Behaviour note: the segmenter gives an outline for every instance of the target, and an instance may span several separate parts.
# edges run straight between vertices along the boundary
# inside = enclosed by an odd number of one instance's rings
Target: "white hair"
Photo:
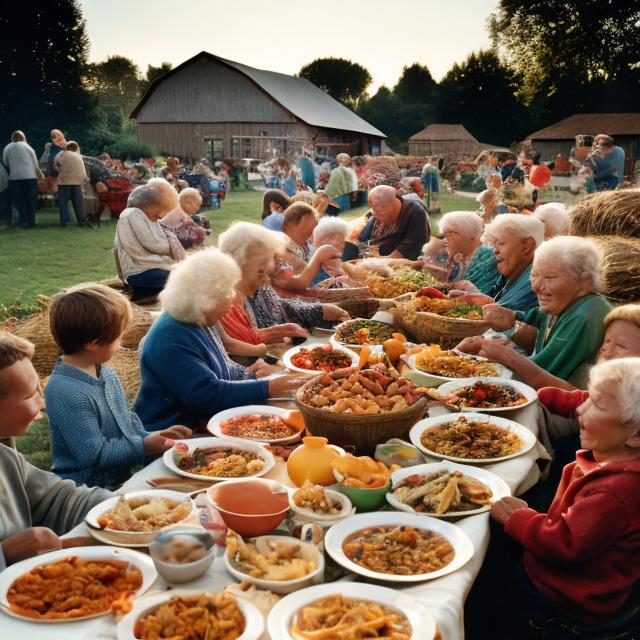
[[[457,227],[460,232],[466,235],[471,239],[480,239],[483,228],[483,223],[481,219],[475,212],[465,211],[452,211],[444,215],[439,222],[439,229],[441,234],[444,234],[447,227]]]
[[[258,224],[241,221],[237,221],[218,237],[218,246],[221,251],[231,256],[243,270],[251,264],[256,264],[261,260],[271,258],[275,254],[283,251],[287,243],[287,237],[282,233],[271,230]]]
[[[199,190],[191,187],[187,187],[182,190],[179,194],[179,200],[181,201],[188,198],[199,198],[202,202],[202,196]]]
[[[595,242],[589,239],[575,236],[558,236],[542,243],[537,250],[534,257],[533,266],[546,259],[556,257],[560,259],[568,270],[578,282],[585,272],[591,277],[591,291],[602,291],[604,286],[602,256]]]
[[[171,272],[164,289],[160,294],[161,307],[177,321],[204,326],[210,325],[210,319],[223,301],[227,302],[234,294],[235,287],[241,277],[240,269],[233,259],[215,248],[211,247],[192,254],[175,266]]]
[[[165,180],[161,178],[152,178],[147,183],[137,187],[130,192],[127,202],[127,206],[141,209],[146,206],[151,205],[158,205],[167,203],[170,199],[172,203],[168,210],[174,209],[178,203],[178,195],[174,188]]]
[[[327,217],[325,216],[320,219],[314,230],[313,237],[313,242],[316,246],[323,243],[321,242],[326,238],[335,235],[340,235],[345,238],[346,238],[349,231],[349,226],[345,221],[339,218],[331,216]]]
[[[491,244],[501,232],[509,232],[517,237],[522,239],[531,237],[535,242],[536,249],[544,242],[544,224],[536,218],[521,214],[500,214],[494,218],[492,222],[486,226],[482,239],[487,244]]]
[[[543,204],[536,208],[534,212],[535,217],[542,221],[550,236],[564,235],[568,234],[571,220],[569,212],[563,203],[552,202]]]
[[[596,365],[591,369],[589,377],[590,381],[589,388],[592,392],[594,387],[607,386],[617,395],[618,403],[623,424],[640,428],[640,357],[628,357],[611,360]]]

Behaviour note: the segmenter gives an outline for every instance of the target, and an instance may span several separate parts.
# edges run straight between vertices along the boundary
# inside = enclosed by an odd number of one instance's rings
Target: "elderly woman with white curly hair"
[[[448,280],[456,282],[455,287],[470,291],[478,290],[487,295],[499,276],[494,253],[491,247],[482,244],[482,238],[484,226],[482,221],[475,213],[468,211],[454,211],[444,215],[439,223],[440,232],[444,236],[446,248],[452,263],[461,263],[465,266],[463,274],[459,268],[452,269]],[[460,281],[463,275],[465,279],[462,284]]]
[[[466,339],[458,345],[461,350],[482,355],[511,369],[527,384],[537,389],[557,383],[557,378],[566,381],[583,365],[594,362],[604,337],[604,318],[612,307],[600,293],[603,287],[602,263],[597,245],[589,239],[567,236],[560,236],[542,244],[536,251],[531,272],[532,287],[538,298],[539,307],[525,313],[504,309],[492,318],[492,329],[502,331],[515,327],[511,340],[532,355],[528,358],[501,341],[488,339],[478,336]]]
[[[312,238],[312,242],[314,246],[319,247],[325,245],[332,245],[336,250],[336,257],[325,262],[322,266],[318,275],[313,282],[313,286],[328,278],[345,275],[345,270],[341,259],[345,250],[347,236],[349,232],[349,225],[343,220],[339,218],[330,216],[321,217],[314,230]]]
[[[141,348],[141,387],[135,402],[135,410],[149,431],[161,430],[172,424],[183,424],[195,429],[202,427],[216,412],[233,407],[265,403],[268,397],[288,395],[302,383],[298,376],[285,375],[268,381],[258,379],[271,373],[273,369],[260,360],[250,368],[242,367],[228,358],[215,325],[231,306],[242,272],[232,259],[213,247],[191,255],[173,270],[160,297],[163,313],[153,324]]]
[[[174,188],[165,180],[158,178],[150,180],[145,184],[134,189],[129,196],[126,209],[120,214],[116,229],[115,246],[122,278],[134,290],[134,300],[157,294],[162,290],[172,267],[185,257],[184,250],[174,233],[160,224],[161,220],[178,205],[178,195]]]
[[[269,276],[276,268],[274,256],[286,249],[287,239],[283,234],[266,229],[260,225],[239,221],[220,235],[218,245],[221,251],[231,256],[241,269],[242,277],[237,286],[237,294],[229,310],[221,319],[221,324],[228,335],[237,340],[254,345],[279,341],[292,336],[307,337],[309,330],[325,321],[335,321],[349,318],[348,314],[335,305],[315,303],[279,297],[270,284]]]
[[[569,212],[563,203],[556,202],[542,204],[536,208],[533,215],[544,224],[545,234],[545,241],[559,235],[568,235],[570,227],[571,220]]]

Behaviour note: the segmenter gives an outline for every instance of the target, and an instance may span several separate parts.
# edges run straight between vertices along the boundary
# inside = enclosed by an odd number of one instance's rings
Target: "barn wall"
[[[414,141],[409,141],[409,155],[416,156],[423,156],[432,154],[436,155],[463,154],[477,154],[480,150],[480,146],[473,141],[463,140],[436,140],[426,141],[416,140]]]
[[[217,61],[201,57],[161,81],[137,114],[137,123],[142,124],[146,123],[189,122],[197,123],[252,122],[268,123],[275,122],[295,122],[295,118],[242,73]]]
[[[370,142],[380,141],[358,133],[325,129],[319,129],[298,121],[291,123],[272,123],[268,122],[254,123],[227,122],[185,123],[138,123],[138,140],[150,145],[160,152],[174,154],[185,159],[199,159],[206,156],[206,139],[222,139],[222,156],[227,157],[235,156],[267,159],[273,157],[275,147],[277,155],[291,155],[303,144],[310,145],[315,138],[316,147],[333,155],[342,151],[357,154],[370,152]],[[232,138],[239,138],[239,144],[234,145]],[[289,140],[277,139],[286,136]],[[322,143],[329,143],[325,148]]]
[[[546,140],[532,139],[532,147],[541,153],[541,160],[548,162],[554,159],[558,153],[568,157],[570,150],[575,144],[575,138],[568,139],[554,140]],[[625,151],[626,159],[640,159],[640,136],[620,136],[613,136],[617,145],[622,147]]]

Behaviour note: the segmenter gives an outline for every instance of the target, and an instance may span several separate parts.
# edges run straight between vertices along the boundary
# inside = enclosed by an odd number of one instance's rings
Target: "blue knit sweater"
[[[74,480],[77,485],[98,486],[113,489],[130,477],[133,466],[144,464],[143,440],[147,433],[137,415],[129,410],[123,388],[117,375],[109,367],[101,365],[98,379],[59,359],[50,377],[45,390],[45,397],[50,426],[53,469],[60,477]]]
[[[268,382],[247,378],[245,368],[230,361],[215,330],[177,321],[164,312],[153,324],[144,340],[141,351],[141,386],[133,408],[149,431],[161,430],[178,423],[195,429],[219,411],[238,406],[265,403],[268,397]]]

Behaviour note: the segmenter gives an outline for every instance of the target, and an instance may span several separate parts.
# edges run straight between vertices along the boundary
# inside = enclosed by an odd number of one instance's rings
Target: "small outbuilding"
[[[278,156],[291,156],[295,153],[312,148],[318,153],[333,155],[343,151],[354,155],[379,155],[386,135],[305,79],[255,68],[225,59],[203,51],[157,79],[152,83],[131,113],[131,118],[136,120],[139,140],[150,145],[159,151],[190,159],[207,158],[211,163],[227,157],[266,159]]]
[[[481,144],[462,124],[432,124],[410,137],[408,143],[410,156],[423,156],[436,155],[440,156],[455,155],[476,155],[481,149]]]
[[[571,149],[575,144],[575,137],[581,134],[590,135],[607,134],[614,138],[616,144],[624,149],[626,157],[625,166],[625,173],[632,173],[634,162],[640,158],[640,112],[636,113],[605,113],[575,114],[538,131],[530,134],[527,138],[534,150],[541,153],[541,161],[552,161],[559,153],[568,158]]]

